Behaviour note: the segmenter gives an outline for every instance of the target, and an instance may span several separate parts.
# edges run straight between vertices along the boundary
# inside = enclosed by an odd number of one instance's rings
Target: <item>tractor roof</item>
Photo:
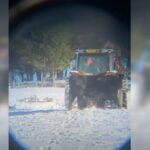
[[[93,54],[102,53],[100,54],[105,53],[111,53],[115,51],[114,49],[76,49],[75,53],[78,53],[76,54],[81,53],[89,54]]]

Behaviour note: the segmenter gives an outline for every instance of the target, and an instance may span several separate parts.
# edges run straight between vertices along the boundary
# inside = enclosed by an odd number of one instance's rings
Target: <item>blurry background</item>
[[[0,2],[1,3],[0,6],[0,149],[7,150],[8,148],[8,112],[7,106],[8,96],[8,1],[2,0]]]
[[[0,28],[0,74],[1,72],[0,87],[1,95],[1,97],[4,93],[6,97],[7,93],[7,85],[2,83],[6,83],[7,82],[7,78],[8,64],[7,66],[8,62],[8,2],[2,1],[3,5],[0,6],[0,21],[1,19]]]
[[[138,0],[132,0],[131,11],[131,50],[132,72],[132,102],[131,117],[132,141],[131,148],[134,149],[140,150],[141,149],[148,150],[150,147],[149,141],[150,137],[150,128],[149,130],[150,122],[149,115],[148,115],[150,111],[150,62],[150,7],[150,2],[147,0],[142,1]]]
[[[141,62],[143,62],[143,58],[141,57],[145,53],[148,57],[149,55],[149,34],[150,30],[149,6],[148,0],[147,1],[145,0],[141,2],[140,0],[132,0],[131,3],[132,3],[131,8],[132,12],[131,19],[131,26],[132,24],[131,31],[131,41],[132,65],[136,67],[132,68],[133,73],[136,72],[136,75],[139,74],[138,70],[134,69],[137,68],[142,71]],[[1,108],[0,111],[2,111],[0,114],[7,120],[6,113],[3,113],[3,110],[5,111],[2,106],[2,102],[7,102],[7,68],[7,56],[8,44],[7,46],[8,40],[8,1],[6,0],[1,0],[0,11],[0,21],[1,19],[0,28],[0,54],[1,60],[3,60],[0,64],[0,89],[1,93],[0,95],[2,96],[0,100],[1,104]],[[25,1],[17,0],[10,0],[10,28],[15,28],[18,24],[18,20],[20,20],[22,17],[16,14],[23,14],[23,18],[27,14],[23,11],[29,6],[31,6],[29,10],[36,10],[36,7],[41,7],[40,6],[41,2],[39,6],[38,3],[43,1],[38,0],[32,1],[27,1],[27,4]],[[130,24],[130,22],[127,18],[129,17],[130,13],[130,9],[126,9],[126,3],[122,2],[123,1],[117,2],[113,1],[113,2],[107,0],[103,1],[93,1],[95,0],[86,2],[90,5],[94,5],[98,8],[98,4],[104,5],[107,10],[112,14],[116,16],[124,24]],[[143,113],[144,115],[142,117],[144,122],[142,128],[139,125],[137,128],[136,124],[136,120],[134,125],[134,121],[135,120],[131,120],[134,126],[132,127],[137,131],[144,129],[142,136],[139,132],[139,137],[138,142],[134,143],[135,140],[136,142],[136,135],[133,134],[133,142],[132,146],[138,145],[136,146],[138,147],[132,147],[137,150],[139,145],[137,143],[141,144],[141,141],[143,141],[145,136],[148,135],[149,124],[147,114],[148,116],[149,110],[148,108],[147,112]],[[2,133],[4,132],[0,132],[0,139],[4,139],[0,141],[0,149],[6,149],[1,147],[2,146],[1,144],[7,143],[7,142]],[[7,126],[6,124],[2,124],[0,119],[0,131],[6,131]],[[110,5],[112,8],[112,3],[114,3],[113,8],[114,6],[113,12],[110,8],[109,10]],[[143,142],[142,149],[145,149],[144,145],[148,144],[148,141],[146,144]],[[138,97],[137,95],[137,91],[133,92],[134,96]],[[20,5],[16,5],[18,1],[22,3]],[[144,106],[142,110],[142,112],[144,112],[145,108]],[[35,7],[31,7],[35,4],[37,4]],[[53,3],[52,1],[53,4],[57,3],[57,0]],[[117,11],[123,9],[125,11]],[[3,129],[4,126],[6,130],[1,130]],[[135,78],[136,82],[137,83],[138,83],[135,76]],[[139,115],[137,115],[138,120],[139,119]],[[14,17],[18,18],[14,20]],[[137,87],[133,87],[134,90]],[[139,110],[135,112],[139,112]],[[142,118],[141,121],[139,122],[142,122]],[[141,77],[143,77],[142,74]]]

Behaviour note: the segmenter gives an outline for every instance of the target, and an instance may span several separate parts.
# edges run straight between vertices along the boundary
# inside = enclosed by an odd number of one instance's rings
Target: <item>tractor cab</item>
[[[74,59],[72,59],[70,63],[71,73],[81,74],[88,75],[94,75],[101,74],[107,72],[114,72],[114,73],[119,71],[121,67],[119,59],[119,52],[112,49],[78,49],[75,51],[75,55]]]

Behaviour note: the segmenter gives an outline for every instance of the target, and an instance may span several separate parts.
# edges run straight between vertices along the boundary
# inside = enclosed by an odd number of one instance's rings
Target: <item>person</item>
[[[88,56],[90,57],[87,57],[81,60],[81,62],[79,66],[79,70],[83,72],[89,73],[96,74],[101,72],[100,68],[99,59],[98,59],[94,57]]]

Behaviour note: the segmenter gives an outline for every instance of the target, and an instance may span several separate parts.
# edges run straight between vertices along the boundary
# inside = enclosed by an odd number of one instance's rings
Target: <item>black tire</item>
[[[68,84],[66,84],[65,91],[65,107],[67,110],[71,110],[72,108],[73,96],[71,92],[70,85]]]
[[[122,93],[122,89],[118,89],[117,92],[117,104],[119,108],[122,108],[123,106],[123,102]]]
[[[122,108],[123,107],[127,109],[128,105],[127,104],[127,92],[121,89],[119,89],[117,93],[118,103],[119,108]]]
[[[127,109],[128,108],[128,104],[127,93],[125,90],[123,93],[123,107]]]

